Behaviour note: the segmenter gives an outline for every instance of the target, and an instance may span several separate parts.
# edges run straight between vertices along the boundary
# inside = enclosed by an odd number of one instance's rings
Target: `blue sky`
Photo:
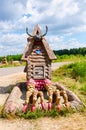
[[[48,28],[48,32],[46,36],[46,40],[47,40],[51,48],[55,50],[64,49],[76,48],[81,47],[86,47],[86,0],[4,0],[0,1],[0,56],[12,54],[18,54],[23,53],[24,50],[27,43],[27,35],[25,30],[27,26],[29,28],[29,32],[32,33],[33,29],[36,24],[39,24],[40,28],[41,28],[42,32],[45,32],[45,27],[47,24]]]

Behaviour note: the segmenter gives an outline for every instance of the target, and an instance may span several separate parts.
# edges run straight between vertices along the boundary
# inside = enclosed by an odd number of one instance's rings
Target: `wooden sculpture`
[[[52,60],[56,59],[56,57],[51,49],[48,44],[44,36],[47,34],[48,28],[46,25],[46,31],[43,35],[38,25],[36,25],[32,34],[32,35],[28,33],[28,28],[26,28],[26,33],[30,36],[27,39],[27,41],[28,43],[26,48],[22,57],[22,60],[26,61],[26,66],[24,70],[25,73],[26,71],[27,85],[26,100],[23,109],[23,111],[26,111],[28,107],[29,101],[31,96],[33,96],[32,111],[34,110],[37,100],[37,95],[39,95],[40,96],[42,108],[45,109],[44,101],[44,97],[43,92],[44,90],[48,91],[49,99],[48,105],[48,109],[51,109],[53,94],[57,95],[56,96],[56,104],[59,110],[60,110],[60,91],[53,88],[52,89],[51,78],[51,72],[52,74],[51,68],[51,64]],[[66,93],[64,91],[63,96],[65,104],[68,104],[68,101]]]

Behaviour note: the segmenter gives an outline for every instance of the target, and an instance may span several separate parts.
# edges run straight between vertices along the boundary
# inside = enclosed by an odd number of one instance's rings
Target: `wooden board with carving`
[[[44,66],[35,66],[34,69],[34,79],[44,79],[45,77],[45,71]]]

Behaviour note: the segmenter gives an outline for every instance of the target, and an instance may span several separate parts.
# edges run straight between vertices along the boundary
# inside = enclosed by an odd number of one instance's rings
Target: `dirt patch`
[[[84,116],[77,114],[73,114],[75,115],[71,115],[70,117],[60,117],[55,119],[51,118],[46,118],[38,119],[38,120],[34,122],[36,127],[38,127],[39,130],[85,130],[86,128],[85,124],[86,122],[86,117],[82,117]]]
[[[86,117],[82,115],[78,114],[74,114],[68,117],[51,118],[42,118],[34,120],[28,120],[20,119],[12,120],[0,119],[0,130],[2,129],[5,130],[85,130],[86,128]]]
[[[6,76],[0,77],[0,97],[1,101],[0,99],[0,105],[3,105],[4,104],[6,100],[9,95],[9,92],[12,86],[13,86],[17,83],[21,81],[25,80],[26,76],[25,73],[21,72],[21,73],[14,74]]]

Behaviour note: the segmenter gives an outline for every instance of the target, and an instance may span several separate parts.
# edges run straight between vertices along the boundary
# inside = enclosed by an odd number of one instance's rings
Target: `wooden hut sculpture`
[[[47,79],[45,78],[51,79],[51,64],[52,60],[56,59],[56,57],[51,49],[48,44],[44,36],[46,35],[48,30],[47,25],[46,28],[46,33],[42,35],[41,31],[38,25],[36,25],[33,31],[32,35],[29,34],[27,29],[26,28],[27,34],[30,36],[27,39],[28,43],[24,53],[22,57],[22,60],[26,61],[26,65],[25,70],[27,76],[27,80],[32,79],[30,78],[37,79]]]
[[[51,67],[51,62],[56,59],[56,57],[51,49],[44,36],[47,34],[48,28],[46,25],[46,31],[43,35],[38,25],[36,25],[33,31],[32,35],[28,33],[28,28],[26,28],[26,31],[29,36],[27,39],[28,43],[26,48],[22,57],[22,60],[26,61],[26,66],[24,70],[26,72],[27,84],[27,88],[28,90],[26,94],[26,101],[24,105],[23,111],[25,111],[28,106],[29,99],[32,94],[33,96],[33,104],[32,108],[34,111],[35,102],[36,104],[35,98],[39,95],[41,99],[41,104],[43,109],[45,109],[44,100],[43,92],[41,91],[47,90],[49,94],[49,101],[48,108],[51,109],[52,97],[53,93],[55,93],[56,94],[58,104],[59,104],[60,100],[60,95],[59,91],[55,90],[53,90],[51,86],[52,86],[51,79],[51,72],[52,74]],[[65,93],[63,94],[66,102],[68,102],[67,100],[67,96]],[[36,92],[33,91],[36,89]],[[40,91],[42,92],[39,92]]]

